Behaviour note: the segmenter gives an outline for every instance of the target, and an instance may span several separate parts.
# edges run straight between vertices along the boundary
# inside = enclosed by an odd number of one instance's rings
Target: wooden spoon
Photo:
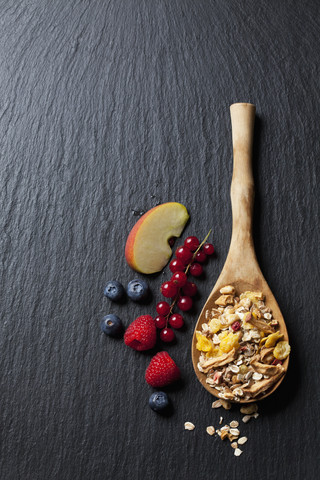
[[[284,335],[284,340],[288,341],[287,329],[279,307],[261,271],[256,258],[252,235],[252,221],[254,198],[254,184],[252,172],[252,150],[255,110],[255,106],[247,103],[237,103],[230,106],[232,129],[233,155],[234,160],[231,190],[232,215],[233,219],[231,244],[224,267],[202,310],[196,325],[192,342],[192,361],[197,376],[202,385],[213,395],[218,397],[219,391],[206,383],[206,374],[200,372],[197,366],[199,359],[200,353],[196,348],[196,331],[202,331],[201,325],[206,322],[205,313],[208,309],[217,308],[215,301],[221,295],[219,291],[224,285],[234,285],[237,294],[247,291],[262,291],[266,298],[265,300],[266,306],[272,310],[273,316],[279,323],[279,332]],[[268,396],[279,386],[283,379],[284,374],[269,390],[252,399],[239,402],[244,403],[260,400]],[[283,365],[286,374],[290,357],[284,360]]]

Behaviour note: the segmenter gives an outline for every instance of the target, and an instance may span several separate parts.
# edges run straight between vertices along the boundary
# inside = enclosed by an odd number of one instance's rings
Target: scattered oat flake
[[[239,426],[239,422],[235,420],[234,420],[230,422],[230,426],[231,428],[235,428]]]
[[[251,415],[245,415],[242,419],[243,422],[246,423],[251,419]]]
[[[239,456],[243,453],[241,449],[237,448],[234,450],[234,455],[237,456]]]
[[[185,422],[184,427],[187,430],[192,430],[196,427],[195,426],[193,423],[189,422]]]
[[[236,449],[238,446],[237,442],[232,442],[231,445],[232,448]]]
[[[241,445],[245,444],[247,441],[248,440],[247,437],[244,436],[244,437],[239,438],[238,440],[238,444]]]
[[[259,413],[255,412],[257,413],[255,413],[252,415],[255,419],[259,417]]]
[[[223,421],[223,417],[221,415],[219,422],[220,426],[221,425]]]
[[[212,403],[212,408],[220,408],[222,405],[221,401],[219,400],[215,401]]]
[[[231,428],[230,431],[231,435],[238,436],[240,435],[240,431],[236,428]]]
[[[214,435],[215,431],[215,428],[213,426],[209,426],[206,428],[206,432],[210,435]]]
[[[231,409],[231,403],[226,400],[222,399],[220,400],[219,400],[222,406],[225,410],[227,410]]]

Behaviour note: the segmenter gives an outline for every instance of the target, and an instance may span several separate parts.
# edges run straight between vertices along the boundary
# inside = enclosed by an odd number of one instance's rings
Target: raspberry
[[[156,327],[153,318],[149,315],[142,315],[132,322],[127,329],[124,336],[124,341],[127,346],[129,346],[135,350],[141,351],[146,350],[153,348],[156,342]]]
[[[180,370],[172,359],[167,352],[163,351],[158,353],[152,358],[148,367],[146,370],[145,377],[147,383],[153,387],[162,387],[170,384],[180,378]]]

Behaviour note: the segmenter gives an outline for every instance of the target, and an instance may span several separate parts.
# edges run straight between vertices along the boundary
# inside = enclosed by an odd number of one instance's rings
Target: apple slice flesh
[[[149,274],[161,271],[168,262],[171,256],[172,252],[171,248],[168,242],[170,238],[180,236],[189,218],[189,215],[185,206],[176,202],[169,202],[156,206],[144,214],[133,227],[128,237],[126,244],[125,253],[126,259],[130,267],[139,272]]]

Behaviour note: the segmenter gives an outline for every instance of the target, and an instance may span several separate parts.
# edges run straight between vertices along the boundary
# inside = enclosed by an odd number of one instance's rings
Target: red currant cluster
[[[158,315],[155,319],[156,328],[161,329],[160,336],[161,340],[165,342],[172,342],[175,338],[175,334],[172,328],[177,329],[181,328],[184,324],[183,316],[178,313],[172,313],[175,305],[183,312],[191,309],[193,304],[192,298],[197,292],[197,287],[195,283],[188,280],[188,273],[194,277],[198,277],[203,273],[203,268],[202,264],[206,261],[206,258],[214,253],[214,246],[209,243],[205,243],[209,233],[205,240],[200,244],[198,238],[194,236],[187,237],[183,245],[176,250],[175,257],[169,264],[169,268],[173,274],[170,280],[165,282],[161,286],[161,293],[166,298],[171,298],[171,305],[166,301],[162,301],[157,304],[156,308]]]

